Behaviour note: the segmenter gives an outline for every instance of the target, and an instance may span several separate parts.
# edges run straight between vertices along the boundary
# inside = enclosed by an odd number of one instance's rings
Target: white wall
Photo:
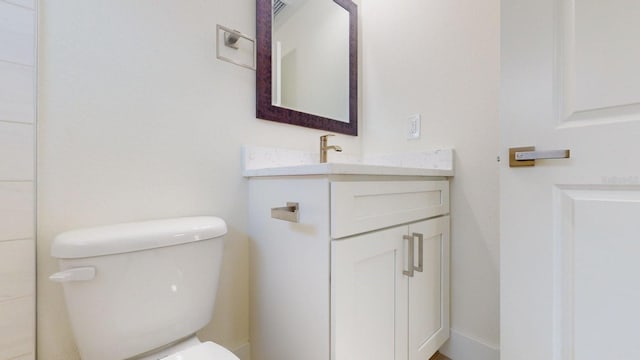
[[[47,281],[47,276],[56,271],[56,263],[49,255],[51,241],[56,234],[73,228],[146,219],[211,213],[224,218],[229,226],[220,286],[213,321],[201,334],[203,338],[214,340],[232,349],[242,345],[248,340],[247,183],[241,176],[240,149],[242,143],[317,151],[319,136],[324,132],[255,119],[255,72],[215,59],[215,25],[219,23],[249,34],[255,34],[255,0],[178,1],[174,0],[57,0],[41,2],[40,17],[39,113],[38,284],[38,358],[49,360],[78,360],[60,286]],[[347,154],[360,154],[360,138],[337,136],[333,142],[342,146]]]
[[[33,1],[24,0],[0,1],[0,360],[18,359],[25,360],[35,358],[35,262],[34,213],[35,117],[34,85],[35,81],[35,5]]]
[[[56,268],[56,262],[48,256],[51,242],[56,233],[78,227],[172,216],[211,214],[225,218],[230,227],[214,319],[201,335],[233,349],[245,343],[248,337],[246,182],[240,175],[240,145],[245,144],[286,147],[315,152],[322,132],[255,119],[255,72],[215,59],[215,23],[219,23],[250,34],[255,34],[255,0],[174,1],[170,0],[85,0],[41,1],[40,18],[39,112],[38,287],[39,358],[50,360],[78,360],[60,287],[45,280]],[[411,152],[440,147],[456,147],[456,175],[452,189],[453,232],[452,241],[452,325],[465,342],[487,347],[491,355],[498,345],[498,254],[497,163],[499,5],[497,0],[460,0],[396,1],[360,0],[362,53],[363,137],[338,136],[333,142],[342,146],[347,154],[358,154],[362,143],[367,153]],[[423,114],[423,138],[413,142],[404,139],[406,117],[414,113]]]
[[[496,158],[498,150],[499,23],[499,0],[462,0],[394,1],[364,0],[361,5],[363,82],[363,151],[368,154],[410,152],[441,147],[454,147],[456,152],[455,165],[456,175],[452,183],[452,325],[457,342],[444,350],[456,360],[486,359],[477,355],[481,351],[496,359],[499,339],[498,232],[498,169]],[[415,113],[422,114],[422,137],[418,140],[406,140],[406,118]],[[473,346],[479,347],[475,355],[468,356],[461,348]]]

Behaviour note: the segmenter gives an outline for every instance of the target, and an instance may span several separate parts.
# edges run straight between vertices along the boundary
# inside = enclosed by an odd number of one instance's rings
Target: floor
[[[431,360],[451,360],[451,359],[443,355],[438,352],[437,353],[433,355],[430,359]]]

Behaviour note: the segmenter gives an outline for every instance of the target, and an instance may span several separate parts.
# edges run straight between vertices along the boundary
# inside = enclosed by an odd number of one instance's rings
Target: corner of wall
[[[248,343],[243,344],[240,346],[232,350],[233,353],[241,360],[251,360],[251,348],[250,343],[246,342]]]
[[[489,345],[460,333],[452,329],[450,338],[443,346],[440,350],[442,354],[454,360],[500,360],[500,353],[499,348]]]

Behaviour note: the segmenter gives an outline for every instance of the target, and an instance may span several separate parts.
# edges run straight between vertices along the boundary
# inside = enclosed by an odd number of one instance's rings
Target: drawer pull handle
[[[418,266],[414,267],[415,271],[422,272],[423,272],[423,263],[424,259],[423,258],[423,234],[418,233],[414,233],[413,232],[412,237],[417,237],[418,239],[418,255],[419,261]]]
[[[403,275],[407,275],[409,277],[413,277],[414,275],[414,268],[415,270],[414,261],[414,236],[408,235],[404,235],[402,240],[408,240],[408,258],[409,262],[408,266],[408,270],[403,270]]]
[[[283,207],[277,207],[271,209],[271,218],[297,223],[299,222],[299,203],[295,202],[286,202],[287,206]]]

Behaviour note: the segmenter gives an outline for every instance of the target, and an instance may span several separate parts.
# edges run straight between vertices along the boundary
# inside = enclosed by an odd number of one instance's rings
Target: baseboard
[[[499,360],[500,356],[499,349],[462,334],[452,329],[450,338],[443,346],[440,350],[442,354],[454,360]]]
[[[453,360],[499,360],[499,349],[464,335],[452,329],[450,338],[443,346],[440,350],[441,353]],[[233,353],[241,360],[251,360],[251,350],[250,343],[246,343],[232,350]]]
[[[251,360],[250,343],[246,343],[232,350],[233,353],[241,360]]]

